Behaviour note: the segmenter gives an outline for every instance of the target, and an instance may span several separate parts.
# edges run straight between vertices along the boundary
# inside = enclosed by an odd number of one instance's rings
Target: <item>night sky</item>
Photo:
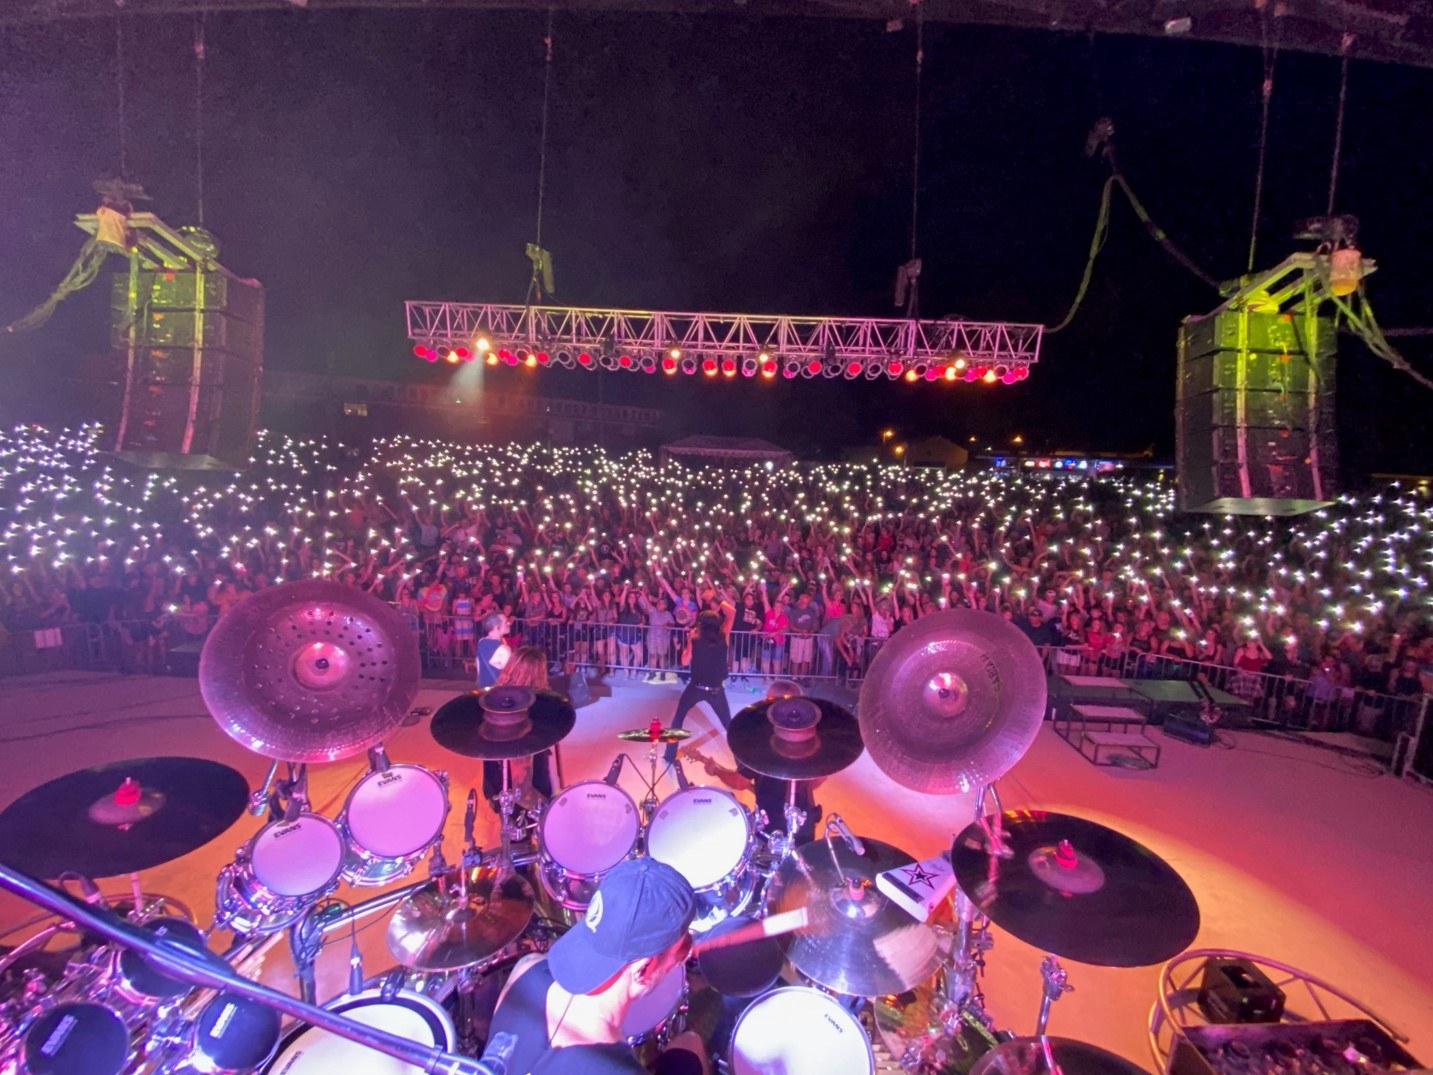
[[[914,32],[867,21],[558,13],[543,244],[555,253],[558,303],[656,309],[892,316],[891,278],[909,251]],[[205,219],[231,268],[268,286],[267,366],[399,379],[447,375],[412,357],[402,324],[404,298],[521,302],[529,273],[522,245],[534,237],[545,16],[538,12],[292,12],[209,17]],[[1058,322],[1079,282],[1106,168],[1081,152],[1093,120],[1113,116],[1123,171],[1158,222],[1200,265],[1222,280],[1244,270],[1258,135],[1260,50],[1190,42],[927,25],[919,250],[925,261],[922,315]],[[1163,253],[1116,194],[1111,235],[1076,323],[1049,340],[1029,381],[1017,386],[719,382],[608,374],[604,397],[664,407],[676,432],[756,433],[804,452],[830,453],[887,425],[998,444],[1021,432],[1034,447],[1172,452],[1174,340],[1180,317],[1212,309],[1219,297]],[[70,218],[95,206],[89,181],[119,168],[113,21],[84,21],[0,29],[0,320],[10,321],[40,301],[74,259],[82,239]],[[1368,290],[1384,327],[1430,324],[1433,71],[1353,62],[1337,207],[1362,219],[1361,248],[1381,265]],[[195,220],[193,20],[150,17],[126,21],[129,175],[150,190],[154,210],[176,226]],[[1258,266],[1271,266],[1293,249],[1292,221],[1325,209],[1338,85],[1337,59],[1283,52],[1277,62]],[[1341,450],[1350,469],[1429,470],[1433,460],[1425,419],[1433,396],[1346,337],[1340,351]],[[69,301],[44,330],[0,341],[0,419],[53,418],[105,338],[107,283]],[[592,373],[490,371],[490,386],[596,398]],[[1396,340],[1419,369],[1433,370],[1429,340]]]

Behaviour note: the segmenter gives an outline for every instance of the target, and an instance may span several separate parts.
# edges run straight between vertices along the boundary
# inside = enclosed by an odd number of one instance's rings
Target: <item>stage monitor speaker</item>
[[[258,413],[262,377],[264,293],[258,282],[237,279],[218,267],[205,271],[169,271],[147,270],[118,274],[113,278],[111,338],[124,370],[120,415],[116,426],[115,451],[142,464],[187,467],[241,467],[249,456]]]
[[[1305,313],[1263,313],[1240,309],[1185,320],[1180,332],[1177,382],[1176,435],[1179,505],[1183,511],[1290,516],[1330,503],[1337,491],[1337,459],[1334,402],[1335,340],[1333,322]]]

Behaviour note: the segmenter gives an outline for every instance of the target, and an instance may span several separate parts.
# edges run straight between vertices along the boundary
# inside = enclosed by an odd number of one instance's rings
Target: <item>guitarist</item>
[[[785,807],[788,790],[788,781],[759,774],[740,764],[734,769],[728,769],[693,748],[684,748],[682,753],[702,765],[708,775],[715,777],[732,790],[753,792],[758,810],[766,815],[766,831],[785,831]],[[823,813],[822,807],[814,800],[814,791],[823,781],[818,779],[796,782],[796,806],[805,812],[805,820],[795,833],[795,845],[800,846],[813,840]],[[802,695],[801,687],[792,680],[778,679],[771,682],[766,694],[767,701]]]

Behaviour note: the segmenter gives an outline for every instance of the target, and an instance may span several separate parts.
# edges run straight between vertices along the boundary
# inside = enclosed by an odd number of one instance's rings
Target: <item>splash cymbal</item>
[[[951,609],[924,616],[885,641],[872,662],[860,691],[859,724],[866,748],[882,771],[906,788],[926,793],[970,792],[1001,777],[1025,754],[1038,731],[1046,708],[1046,676],[1038,651],[1020,630],[996,615],[968,609]]]
[[[1006,843],[1013,852],[1012,858],[989,856],[982,827],[974,823],[956,837],[951,859],[961,891],[997,926],[1038,949],[1065,958],[1100,966],[1133,967],[1163,963],[1191,945],[1198,930],[1201,916],[1193,893],[1175,870],[1147,848],[1119,832],[1083,818],[1040,811],[1007,811],[1000,817]]]
[[[205,703],[218,726],[243,746],[264,756],[296,763],[345,759],[377,745],[400,725],[416,694],[421,670],[416,636],[392,608],[371,595],[334,581],[286,583],[250,596],[221,618],[204,642],[198,678]]]
[[[438,972],[460,970],[493,955],[520,937],[533,917],[535,902],[533,889],[525,879],[509,870],[503,875],[492,865],[469,869],[464,889],[452,875],[430,883],[403,900],[396,908],[386,931],[389,951],[400,964],[414,970]]]

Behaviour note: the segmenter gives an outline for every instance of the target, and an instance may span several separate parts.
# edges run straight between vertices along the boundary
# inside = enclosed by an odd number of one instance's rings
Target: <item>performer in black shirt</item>
[[[681,664],[690,666],[691,676],[679,700],[670,727],[681,728],[688,711],[699,702],[706,702],[720,720],[724,729],[729,728],[732,719],[724,687],[729,668],[727,643],[722,631],[722,618],[712,610],[698,614],[696,626],[689,635],[681,657]],[[669,744],[665,753],[665,761],[670,764],[676,758],[677,744]]]

